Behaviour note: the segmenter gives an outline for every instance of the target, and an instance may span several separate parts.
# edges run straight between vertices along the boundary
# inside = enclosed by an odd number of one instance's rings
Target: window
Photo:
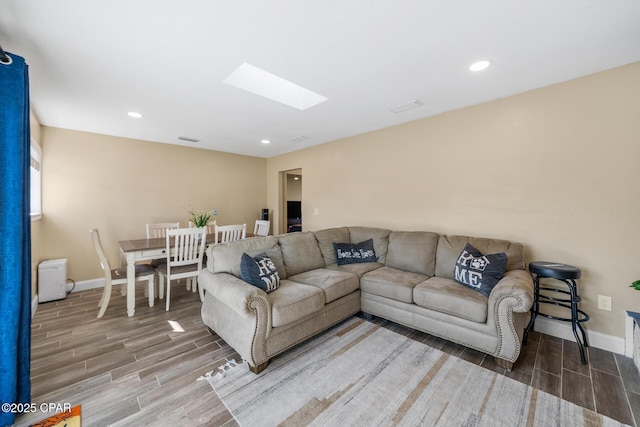
[[[32,220],[40,219],[42,214],[42,182],[41,177],[42,155],[41,149],[39,145],[35,140],[31,139],[30,154],[30,214]]]

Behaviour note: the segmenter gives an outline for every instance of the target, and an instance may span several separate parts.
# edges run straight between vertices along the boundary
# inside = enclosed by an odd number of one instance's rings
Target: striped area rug
[[[274,358],[268,368],[259,375],[251,373],[245,363],[227,365],[217,372],[207,373],[206,378],[239,424],[244,427],[263,426],[489,426],[619,426],[623,424],[499,374],[442,352],[412,339],[358,318],[351,318],[326,332]]]

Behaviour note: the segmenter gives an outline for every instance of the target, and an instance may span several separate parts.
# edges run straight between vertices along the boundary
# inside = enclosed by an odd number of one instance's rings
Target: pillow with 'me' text
[[[454,273],[454,277],[456,281],[466,286],[479,292],[488,297],[499,280],[503,277],[506,267],[508,259],[506,253],[501,253],[484,255],[469,243],[467,243],[458,258],[456,262]]]

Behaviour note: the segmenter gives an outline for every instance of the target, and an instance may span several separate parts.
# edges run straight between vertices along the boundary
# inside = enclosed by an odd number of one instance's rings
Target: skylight
[[[289,81],[247,63],[244,63],[239,67],[222,82],[252,93],[300,110],[305,110],[323,102],[329,99]]]

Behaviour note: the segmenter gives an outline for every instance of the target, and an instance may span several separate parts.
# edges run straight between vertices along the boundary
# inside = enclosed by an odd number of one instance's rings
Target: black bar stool
[[[585,352],[584,348],[588,346],[587,338],[582,323],[588,321],[590,316],[578,308],[578,303],[582,300],[578,295],[576,280],[581,277],[581,270],[575,267],[569,265],[558,263],[538,261],[529,263],[529,271],[534,275],[534,302],[531,309],[531,319],[524,332],[523,343],[526,344],[528,333],[533,328],[537,315],[542,316],[552,319],[571,322],[573,332],[580,351],[581,360],[582,364],[586,364]],[[540,303],[552,304],[570,309],[571,313],[571,317],[567,318],[550,315],[540,312]],[[568,290],[559,289],[548,287],[540,287],[540,281],[543,278],[548,278],[560,281],[567,285]],[[541,290],[566,294],[570,298],[557,298],[546,295],[540,293]],[[581,338],[578,333],[578,328],[582,334]]]

